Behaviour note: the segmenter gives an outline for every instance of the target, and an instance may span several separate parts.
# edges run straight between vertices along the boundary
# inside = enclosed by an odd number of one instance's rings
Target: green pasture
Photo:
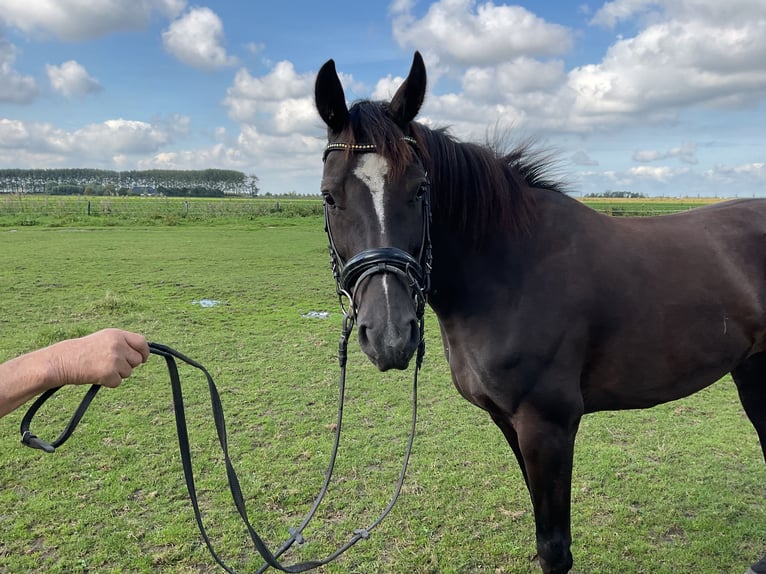
[[[341,320],[330,272],[321,216],[287,217],[276,213],[190,225],[126,224],[111,226],[3,224],[0,233],[0,360],[69,337],[112,325],[139,331],[204,363],[217,380],[227,418],[231,455],[240,477],[251,520],[267,542],[276,548],[307,511],[321,484],[333,436],[338,375],[336,353]],[[578,439],[572,495],[575,573],[738,573],[766,553],[766,474],[756,435],[743,413],[729,378],[693,397],[649,410],[590,415],[584,419]],[[196,530],[179,459],[168,379],[163,360],[154,356],[118,389],[103,389],[70,441],[52,456],[19,445],[18,426],[24,409],[0,419],[0,573],[220,573]],[[434,316],[427,315],[427,353],[420,382],[418,431],[401,501],[376,531],[323,573],[537,573],[531,505],[514,457],[487,416],[453,390]],[[308,542],[288,555],[293,560],[324,556],[376,517],[392,493],[405,445],[410,411],[411,373],[377,373],[353,341],[350,350],[347,413],[335,480],[326,501],[307,533]],[[196,475],[205,521],[220,555],[240,572],[254,572],[260,565],[230,500],[204,379],[194,370],[182,368]],[[62,391],[36,417],[36,432],[49,440],[58,434],[85,388]],[[312,311],[329,311],[327,319],[306,317]],[[201,308],[200,299],[221,301],[216,307]]]
[[[215,198],[143,197],[66,196],[35,194],[0,194],[0,226],[91,227],[134,225],[146,226],[203,224],[208,225],[229,224],[233,222],[246,223],[268,216],[280,218],[307,217],[321,214],[322,206],[320,196],[304,196],[243,198],[239,197]],[[617,199],[584,198],[583,202],[597,210],[614,216],[633,216],[660,215],[686,210],[720,200],[693,198],[665,198]]]
[[[158,225],[213,224],[240,222],[245,223],[268,216],[283,218],[302,217],[317,215],[322,212],[321,200],[318,195],[312,198],[298,198],[294,197],[278,198],[267,197],[253,198],[232,197],[220,198],[198,198],[122,196],[68,196],[33,194],[0,194],[0,226],[18,226],[29,227],[40,226],[57,227],[66,226],[95,227],[129,225]]]

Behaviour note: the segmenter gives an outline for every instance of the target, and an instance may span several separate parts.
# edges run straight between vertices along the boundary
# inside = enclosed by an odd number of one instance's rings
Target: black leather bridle
[[[423,337],[423,319],[428,296],[431,286],[432,250],[430,230],[431,218],[430,195],[430,183],[427,174],[421,186],[422,218],[423,222],[420,248],[417,258],[404,250],[394,247],[381,247],[364,250],[344,261],[337,249],[330,224],[329,205],[324,202],[325,229],[329,242],[329,249],[332,268],[340,303],[346,315],[346,322],[353,326],[359,303],[356,296],[359,287],[364,280],[375,274],[390,273],[398,276],[408,285],[413,296],[415,308],[421,331],[421,344]],[[331,151],[345,151],[355,153],[375,153],[377,148],[371,144],[351,144],[334,141],[326,146],[323,156],[324,162]],[[413,146],[416,154],[422,160],[416,139],[405,135],[402,140]]]

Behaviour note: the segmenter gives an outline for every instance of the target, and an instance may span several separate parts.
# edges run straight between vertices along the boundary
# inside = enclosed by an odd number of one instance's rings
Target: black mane
[[[433,215],[472,244],[478,245],[498,231],[523,232],[533,220],[532,210],[534,198],[529,188],[541,188],[566,194],[566,186],[551,175],[553,162],[549,154],[535,152],[530,144],[522,144],[505,153],[491,146],[459,141],[444,129],[432,129],[417,122],[411,122],[406,133],[393,122],[387,111],[387,103],[364,100],[356,103],[349,109],[350,123],[341,140],[353,144],[373,144],[377,152],[388,160],[393,174],[401,174],[413,158],[413,147],[401,138],[407,136],[414,137],[422,154],[432,185],[431,199]]]

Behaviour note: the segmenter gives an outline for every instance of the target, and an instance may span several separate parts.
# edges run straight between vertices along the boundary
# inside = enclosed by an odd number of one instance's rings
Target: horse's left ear
[[[426,69],[421,55],[417,50],[414,55],[413,62],[407,78],[406,78],[393,97],[389,105],[389,111],[396,123],[403,129],[416,117],[423,103],[426,90]]]

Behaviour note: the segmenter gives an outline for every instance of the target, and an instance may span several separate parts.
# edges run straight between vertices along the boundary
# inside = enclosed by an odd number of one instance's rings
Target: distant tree
[[[623,191],[606,191],[599,193],[593,193],[585,195],[586,198],[634,198],[632,199],[641,198],[646,198],[645,194],[637,192]]]
[[[123,172],[83,168],[55,168],[53,169],[0,169],[0,193],[50,193],[61,194],[72,193],[94,195],[126,195],[137,189],[145,190],[152,189],[170,196],[221,197],[225,195],[237,195],[245,197],[255,197],[258,192],[258,176],[233,170],[212,169],[198,170],[131,170]]]

